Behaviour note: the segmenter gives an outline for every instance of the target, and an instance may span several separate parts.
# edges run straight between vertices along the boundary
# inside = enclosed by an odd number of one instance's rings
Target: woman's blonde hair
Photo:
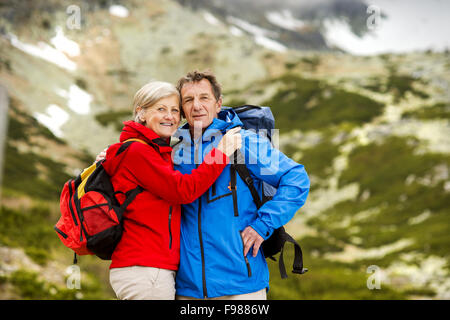
[[[169,96],[176,95],[180,102],[180,96],[179,92],[176,87],[172,84],[167,82],[157,81],[151,81],[145,85],[137,91],[134,97],[133,106],[133,113],[135,122],[142,123],[140,117],[145,110],[152,106],[160,100]],[[142,107],[139,113],[138,111],[138,107]]]

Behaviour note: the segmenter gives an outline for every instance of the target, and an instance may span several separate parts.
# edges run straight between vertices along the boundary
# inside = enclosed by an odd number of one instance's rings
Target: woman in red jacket
[[[119,299],[175,299],[175,275],[179,262],[181,204],[192,202],[207,190],[215,181],[229,161],[229,156],[242,145],[238,129],[229,131],[222,139],[217,148],[212,149],[199,166],[188,175],[184,175],[173,169],[171,154],[172,149],[169,145],[170,137],[176,130],[180,121],[180,100],[178,90],[169,83],[153,81],[147,84],[138,91],[134,98],[134,121],[126,121],[120,137],[120,142],[132,139],[138,139],[145,143],[134,142],[127,149],[127,153],[121,163],[115,167],[107,159],[114,156],[122,144],[116,143],[107,149],[104,167],[111,177],[111,181],[118,195],[139,185],[144,189],[127,208],[124,217],[122,237],[113,254],[110,269],[110,283]]]

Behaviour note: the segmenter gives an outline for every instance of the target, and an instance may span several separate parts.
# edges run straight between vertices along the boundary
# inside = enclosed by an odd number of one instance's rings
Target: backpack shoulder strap
[[[140,143],[148,145],[149,144],[140,139],[134,138],[129,139],[125,140],[117,151],[115,155],[116,156],[117,156],[121,153],[125,151],[132,143],[136,141],[136,142],[140,142]]]
[[[99,164],[95,162],[92,165],[87,168],[85,168],[76,180],[75,185],[79,185],[77,187],[77,196],[79,200],[85,193],[85,187],[88,179],[94,171],[98,168]]]
[[[143,140],[136,138],[131,138],[126,140],[123,142],[135,141],[145,144],[149,144]]]
[[[141,186],[138,185],[137,187],[125,193],[126,199],[122,204],[120,207],[121,211],[124,212],[128,206],[136,197],[136,196],[144,190]]]
[[[230,187],[229,187],[232,194],[233,202],[234,215],[235,217],[239,216],[238,210],[237,199],[237,192],[236,188],[237,180],[236,174],[237,168],[236,169],[237,157],[237,153],[236,151],[233,155],[234,159],[234,164],[233,162],[230,166]]]
[[[282,241],[282,245],[279,260],[279,269],[282,279],[287,278],[286,268],[285,267],[283,255],[285,242],[289,242],[293,244],[295,249],[293,268],[292,272],[298,274],[302,274],[307,273],[308,269],[303,267],[303,257],[301,248],[299,244],[287,233],[283,230],[281,234]]]
[[[237,172],[249,189],[251,193],[253,199],[258,209],[262,206],[263,203],[259,195],[259,194],[254,185],[254,182],[247,167],[244,163],[237,163],[238,153],[240,153],[239,148],[234,154],[234,163],[232,163],[230,167],[231,167],[232,173],[231,183],[236,183],[236,179],[232,177],[235,176],[235,172]]]
[[[137,186],[137,187],[125,193],[126,200],[124,201],[120,207],[121,211],[124,212],[129,204],[134,200],[136,196],[144,190],[141,186]],[[140,143],[148,145],[145,141],[137,138],[132,138],[124,141],[120,147],[117,151],[115,155],[116,156],[123,152],[134,142],[140,142]]]

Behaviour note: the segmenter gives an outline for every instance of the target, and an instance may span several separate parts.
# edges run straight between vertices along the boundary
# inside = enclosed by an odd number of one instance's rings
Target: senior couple
[[[104,167],[111,176],[112,183],[116,192],[129,190],[139,185],[144,189],[128,207],[124,215],[123,235],[113,254],[110,269],[110,283],[119,299],[243,299],[264,300],[269,286],[269,271],[261,246],[273,231],[289,221],[305,202],[309,191],[309,180],[303,165],[298,164],[270,145],[269,141],[250,131],[242,129],[243,124],[231,108],[222,108],[221,88],[213,73],[193,71],[180,79],[176,87],[169,83],[154,81],[143,86],[134,97],[134,121],[126,121],[120,137],[121,142],[130,139],[141,140],[130,145],[123,163],[116,167],[108,166],[108,159],[114,156],[121,143],[113,145],[96,159],[105,158]],[[237,176],[238,209],[239,215],[235,215],[233,199],[230,190],[230,158],[238,148],[251,160],[247,166],[260,193],[263,180],[278,189],[274,197],[258,209],[245,183]],[[182,142],[173,150],[170,146],[170,136],[178,136]],[[255,150],[266,150],[271,156],[261,160]],[[178,128],[182,115],[188,121],[185,126]]]

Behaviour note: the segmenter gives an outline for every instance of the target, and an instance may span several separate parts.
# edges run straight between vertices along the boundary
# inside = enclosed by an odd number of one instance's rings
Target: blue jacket
[[[257,189],[261,191],[262,180],[278,188],[274,198],[266,203],[258,210],[247,187],[237,174],[237,187],[238,217],[234,215],[232,195],[228,187],[230,183],[230,164],[226,167],[213,185],[199,198],[193,202],[182,206],[180,256],[180,265],[176,279],[176,291],[177,295],[199,298],[250,293],[269,287],[269,273],[266,261],[261,248],[255,258],[250,250],[247,256],[250,270],[243,255],[243,242],[240,234],[247,226],[251,226],[266,240],[275,229],[290,221],[298,209],[305,203],[309,190],[309,179],[303,165],[295,162],[273,147],[268,140],[248,130],[241,130],[242,140],[241,152],[245,157],[245,162],[255,182]],[[216,138],[219,131],[222,135],[231,128],[243,125],[233,110],[228,109],[220,112],[203,134],[201,143],[193,144],[187,125],[177,130],[177,135],[182,141],[173,149],[174,168],[188,175],[212,148],[217,146],[220,140]]]

